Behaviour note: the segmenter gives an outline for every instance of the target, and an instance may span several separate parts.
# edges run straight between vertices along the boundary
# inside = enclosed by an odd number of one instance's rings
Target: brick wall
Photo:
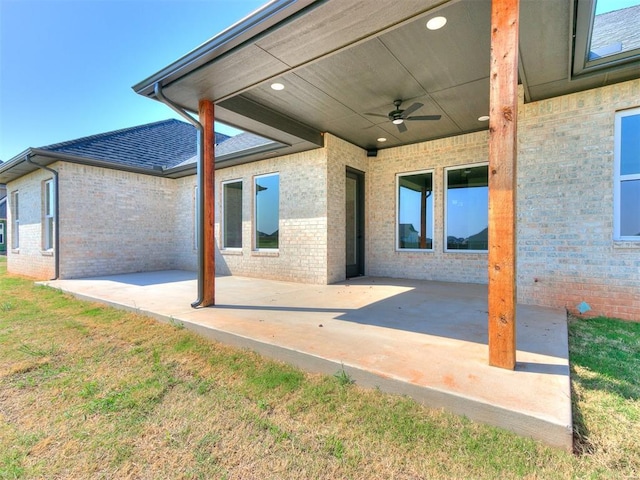
[[[640,242],[613,242],[614,115],[617,110],[640,106],[640,79],[521,106],[519,116],[518,201],[518,293],[521,302],[567,308],[574,313],[579,302],[586,301],[591,307],[590,315],[604,314],[622,318],[640,320]]]
[[[322,284],[345,279],[345,175],[347,166],[365,173],[365,271],[367,275],[463,282],[487,283],[487,253],[444,252],[444,167],[482,163],[488,161],[488,136],[487,131],[378,151],[378,157],[367,157],[365,151],[327,133],[324,148],[216,171],[216,261],[218,273]],[[614,115],[617,110],[640,106],[640,79],[558,98],[519,105],[518,201],[518,299],[522,303],[561,307],[574,311],[580,302],[588,302],[592,313],[640,320],[640,242],[613,242],[613,177]],[[170,268],[196,270],[194,202],[195,176],[174,180],[59,162],[60,182],[62,276],[67,278]],[[395,250],[396,174],[433,169],[434,245],[433,252],[399,252]],[[53,275],[53,256],[41,250],[42,182],[51,176],[39,170],[9,184],[8,195],[19,189],[21,206],[20,252],[8,248],[8,270],[44,279]],[[280,207],[278,252],[254,250],[254,176],[279,172]],[[222,181],[243,180],[243,247],[238,250],[222,250],[220,240]]]
[[[345,251],[346,239],[345,222],[346,218],[345,211],[345,196],[346,174],[347,167],[363,172],[365,177],[365,273],[368,272],[369,261],[367,256],[370,249],[368,245],[369,239],[375,232],[368,228],[368,213],[372,208],[366,203],[371,196],[367,193],[370,182],[368,174],[368,159],[364,150],[340,139],[328,133],[325,137],[325,144],[327,151],[328,196],[327,201],[328,234],[327,253],[327,282],[331,283],[344,280],[346,276],[346,256]]]
[[[196,226],[195,210],[197,201],[196,194],[197,177],[194,175],[175,180],[175,189],[174,199],[176,207],[175,224],[175,230],[176,248],[174,254],[175,268],[183,270],[193,271],[197,271],[198,265],[197,251],[195,246]]]
[[[587,302],[592,309],[588,315],[607,315],[629,319],[640,319],[640,242],[613,242],[613,187],[614,115],[617,110],[640,106],[640,80],[627,82],[549,100],[519,105],[518,197],[517,204],[518,300],[522,303],[565,308],[575,313],[578,303]],[[367,182],[367,270],[370,275],[462,282],[487,283],[487,255],[483,253],[444,253],[444,167],[488,161],[488,132],[470,134],[379,151],[378,156],[369,159]],[[434,169],[434,252],[395,252],[395,175],[424,169]]]
[[[175,193],[175,180],[64,162],[57,164],[60,175],[60,216],[61,236],[60,240],[61,278],[73,278],[120,273],[161,270],[175,268],[174,254],[176,250]]]
[[[7,271],[43,280],[51,279],[55,274],[55,259],[52,252],[43,250],[42,224],[43,218],[43,182],[53,178],[52,174],[41,169],[15,180],[7,185],[7,196],[8,200],[7,217]],[[20,221],[19,234],[19,249],[13,245],[12,224],[14,206],[12,204],[14,191],[19,191],[19,217]],[[56,168],[59,164],[54,164],[52,168]]]
[[[327,186],[326,149],[321,148],[310,151],[222,169],[216,171],[216,194],[215,225],[216,247],[216,271],[220,274],[230,274],[308,283],[327,284]],[[256,251],[254,247],[254,176],[278,172],[280,201],[279,222],[279,247],[277,251]],[[223,250],[221,240],[221,224],[222,181],[243,180],[243,220],[241,249]]]
[[[369,178],[366,202],[368,214],[367,245],[367,262],[369,275],[456,282],[487,283],[487,253],[444,252],[444,167],[488,162],[488,136],[486,131],[400,147],[381,150],[376,157],[369,157]],[[422,170],[433,170],[434,231],[433,251],[396,251],[395,227],[396,219],[396,174],[412,172]]]

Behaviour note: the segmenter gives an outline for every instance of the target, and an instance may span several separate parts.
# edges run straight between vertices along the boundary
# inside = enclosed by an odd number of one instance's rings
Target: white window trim
[[[476,254],[488,254],[488,250],[449,249],[447,247],[448,221],[448,213],[447,209],[448,201],[448,172],[454,170],[460,170],[466,168],[470,168],[488,166],[489,162],[482,162],[478,163],[466,164],[447,167],[444,168],[444,179],[443,210],[444,214],[443,221],[443,248],[445,253]]]
[[[19,250],[20,246],[20,224],[19,205],[20,201],[19,194],[19,190],[16,190],[11,193],[11,249],[15,251]]]
[[[221,182],[221,204],[220,227],[221,245],[223,250],[230,251],[242,251],[242,246],[244,243],[244,238],[241,238],[241,247],[226,247],[225,242],[225,188],[224,188],[226,184],[240,183],[244,198],[244,181],[240,178]],[[242,210],[243,205],[241,205],[241,217],[243,216]],[[243,202],[243,197],[240,201]],[[241,223],[243,219],[241,218]]]
[[[616,112],[615,116],[614,137],[614,223],[614,241],[636,242],[640,242],[640,237],[636,236],[622,236],[620,232],[621,224],[620,226],[621,195],[620,188],[622,181],[640,180],[640,173],[623,175],[620,172],[621,156],[621,130],[622,118],[630,116],[640,115],[640,108],[634,108],[632,109]]]
[[[53,223],[55,217],[54,188],[53,179],[50,179],[43,182],[43,201],[43,242],[42,246],[44,251],[51,251],[54,247],[54,230],[56,227]],[[49,233],[49,218],[52,222],[51,225],[52,231]],[[47,201],[48,201],[51,211],[47,213]],[[49,245],[49,237],[51,237],[51,245]]]
[[[257,205],[256,184],[258,179],[273,176],[278,176],[278,185],[280,190],[280,172],[274,172],[266,174],[253,176],[252,198],[253,202],[253,231],[252,233],[254,252],[279,252],[280,236],[278,240],[278,248],[259,248],[257,236],[258,231],[257,224]],[[278,231],[280,231],[280,196],[279,194],[278,211]]]
[[[435,172],[432,168],[427,170],[423,170],[399,173],[396,174],[396,193],[395,214],[395,250],[398,252],[434,252],[435,244],[435,225],[434,221],[435,203],[434,187]],[[399,213],[400,201],[399,186],[400,178],[402,177],[419,174],[431,174],[432,188],[432,199],[430,212],[428,212],[428,221],[431,225],[432,237],[432,247],[427,249],[420,249],[400,248],[399,221],[400,211]]]
[[[5,224],[6,223],[0,222],[0,245],[4,245],[6,241],[5,234]]]

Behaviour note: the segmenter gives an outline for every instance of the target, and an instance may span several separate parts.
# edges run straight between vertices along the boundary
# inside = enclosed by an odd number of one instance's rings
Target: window
[[[468,166],[445,169],[445,189],[446,195],[445,228],[446,250],[451,251],[465,250],[470,251],[488,251],[488,165]]]
[[[5,244],[5,225],[3,221],[0,221],[0,246]]]
[[[222,228],[223,248],[242,248],[242,196],[243,186],[242,181],[232,181],[223,183],[223,194],[222,207],[223,211]]]
[[[277,249],[279,245],[279,174],[270,174],[255,178],[255,245],[256,249]]]
[[[640,241],[640,107],[632,110],[617,112],[615,119],[615,145],[614,156],[615,172],[614,195],[614,240],[623,240]]]
[[[198,186],[195,186],[193,196],[193,249],[198,251],[199,235],[199,195]]]
[[[396,245],[398,250],[433,250],[433,173],[429,171],[397,175],[397,241]]]
[[[19,191],[14,191],[11,196],[12,226],[11,224],[12,232],[12,249],[19,249],[19,226],[20,222],[19,217]]]
[[[640,14],[640,0],[628,0],[624,2],[617,2],[606,0],[582,0],[577,2],[573,70],[574,75],[579,75],[618,65],[626,64],[636,61],[640,58],[640,38],[637,34],[637,19]]]
[[[54,248],[54,212],[55,208],[54,199],[54,185],[53,180],[46,180],[43,185],[43,226],[42,230],[43,238],[43,250],[49,250]]]

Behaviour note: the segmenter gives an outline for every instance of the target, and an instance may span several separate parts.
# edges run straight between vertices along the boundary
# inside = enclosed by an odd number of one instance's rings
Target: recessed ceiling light
[[[279,91],[284,89],[286,87],[281,83],[274,83],[270,85],[273,90]]]
[[[387,141],[387,138],[383,137],[379,137],[381,138],[377,138],[378,143],[379,142],[383,142]]]
[[[426,27],[430,30],[437,30],[441,28],[447,23],[447,19],[445,17],[441,16],[431,18],[426,24]]]
[[[491,118],[489,116],[485,115],[478,117],[478,121],[485,122],[483,121],[487,121]]]

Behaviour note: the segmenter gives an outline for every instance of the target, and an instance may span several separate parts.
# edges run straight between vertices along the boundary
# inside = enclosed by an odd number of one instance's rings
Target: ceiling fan
[[[442,115],[433,115],[411,116],[411,114],[421,108],[423,104],[417,102],[405,109],[400,109],[403,100],[398,99],[393,102],[395,109],[390,112],[386,115],[384,115],[373,113],[365,113],[365,115],[387,118],[392,121],[392,123],[396,125],[400,133],[403,133],[407,131],[406,125],[404,124],[405,120],[413,121],[416,120],[439,120]]]

